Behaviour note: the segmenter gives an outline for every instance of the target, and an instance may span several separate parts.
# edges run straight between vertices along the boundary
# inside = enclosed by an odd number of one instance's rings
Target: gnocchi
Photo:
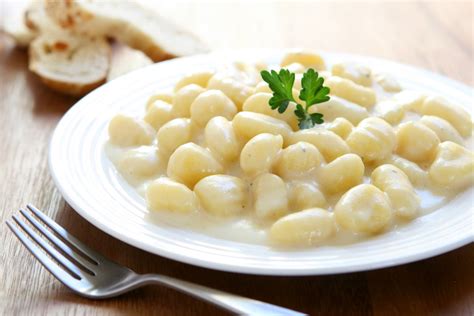
[[[347,62],[345,63],[338,63],[332,66],[332,75],[348,79],[360,85],[367,86],[372,86],[372,77],[370,68],[365,66]]]
[[[249,112],[239,112],[234,118],[232,122],[235,130],[237,134],[248,140],[253,137],[262,133],[269,133],[275,135],[281,135],[285,141],[288,139],[292,131],[290,126],[285,122],[283,121],[264,114]]]
[[[438,145],[440,142],[437,134],[424,125],[417,122],[408,122],[400,125],[397,131],[397,145],[396,152],[401,156],[409,160],[416,162],[422,162],[431,160],[434,155]]]
[[[242,149],[240,157],[240,168],[246,173],[252,175],[268,172],[274,163],[278,154],[282,148],[283,142],[281,135],[274,135],[266,133],[262,133],[254,137],[250,140],[247,143]]]
[[[223,172],[223,168],[219,162],[215,159],[209,151],[202,147],[193,143],[187,143],[178,147],[169,158],[167,169],[168,176],[173,179],[185,184],[191,188],[201,179],[212,174],[218,174]]]
[[[173,212],[189,213],[195,211],[197,206],[195,195],[188,187],[181,183],[172,180],[164,177],[154,180],[147,188],[146,195],[149,208],[153,210],[165,210]]]
[[[271,109],[268,105],[269,101],[272,96],[270,93],[256,93],[249,97],[244,103],[242,107],[243,111],[255,112],[264,114],[286,122],[294,129],[298,129],[298,122],[296,117],[293,113],[296,107],[296,106],[292,101],[288,106],[287,110],[283,113],[280,113]]]
[[[452,100],[430,95],[424,91],[407,90],[392,76],[359,64],[346,61],[328,65],[319,53],[308,51],[291,51],[283,57],[280,65],[295,74],[294,85],[285,89],[288,105],[283,113],[271,108],[269,103],[274,93],[260,75],[260,70],[277,69],[262,63],[237,62],[216,70],[206,70],[190,74],[177,81],[172,91],[155,92],[140,109],[143,113],[135,117],[119,114],[112,118],[108,126],[109,141],[104,148],[117,170],[144,198],[150,213],[180,226],[241,242],[267,243],[276,247],[291,248],[350,243],[401,226],[429,212],[474,183],[474,155],[472,151],[472,118],[466,109]],[[302,78],[309,68],[315,69],[330,89],[329,100],[306,108],[308,114],[321,113],[324,123],[300,130],[301,110],[294,114],[298,103],[305,107],[306,101],[301,101]]]
[[[208,90],[198,95],[191,105],[190,109],[191,119],[199,125],[204,127],[210,119],[216,116],[221,116],[231,120],[237,112],[237,109],[235,105],[222,91],[218,90]]]
[[[369,116],[367,109],[359,105],[343,99],[336,96],[334,96],[328,101],[317,105],[314,111],[319,112],[323,114],[326,121],[332,121],[338,118],[345,118],[353,124],[357,125],[361,121]]]
[[[323,208],[327,207],[328,203],[323,193],[319,190],[317,186],[311,183],[304,181],[294,181],[289,184],[288,190],[288,194],[289,204],[291,209],[297,211],[316,207]]]
[[[109,124],[108,131],[111,143],[121,146],[133,146],[148,145],[152,143],[153,139],[154,130],[149,124],[144,121],[127,116],[122,114],[118,114],[113,118]]]
[[[198,96],[206,90],[198,85],[194,84],[190,84],[183,87],[177,91],[173,101],[173,110],[172,108],[173,114],[177,117],[190,117],[191,113],[190,111],[191,105]]]
[[[276,173],[285,178],[301,175],[319,166],[323,163],[324,159],[318,149],[312,144],[304,142],[299,142],[289,146],[282,151],[276,166]]]
[[[382,119],[374,117],[370,117],[359,123],[359,124],[349,135],[346,140],[346,141],[352,152],[360,156],[365,161],[371,162],[384,159],[390,156],[396,145],[396,138],[394,130],[387,122]]]
[[[327,78],[326,84],[330,89],[332,94],[342,98],[346,99],[359,105],[368,108],[376,104],[376,95],[375,91],[371,88],[366,87],[359,85],[348,79],[343,78],[335,76]]]
[[[270,238],[280,244],[286,245],[309,246],[316,244],[326,239],[336,232],[333,214],[326,210],[318,208],[309,209],[284,216],[286,217],[281,218],[272,225],[270,231]]]
[[[344,192],[353,187],[361,183],[362,183],[365,168],[361,158],[354,154],[346,154],[337,158],[327,165],[322,167],[319,174],[319,183],[321,184],[325,191],[332,193],[340,192]]]
[[[253,190],[255,214],[259,218],[271,218],[276,219],[282,216],[288,212],[288,200],[287,189],[284,181],[276,175],[269,173],[258,176],[252,184]]]
[[[387,196],[382,191],[370,184],[360,184],[346,192],[337,203],[334,208],[334,212],[337,223],[347,230],[358,233],[376,233],[387,227],[392,218],[392,211],[390,203]]]
[[[218,116],[211,119],[206,126],[205,131],[205,137],[206,143],[209,149],[218,157],[225,161],[232,161],[236,159],[240,154],[242,146],[235,133],[232,123],[227,120],[226,118]]]
[[[158,131],[156,137],[160,148],[167,153],[172,153],[178,147],[183,144],[190,142],[192,137],[191,120],[186,118],[178,118],[170,121],[163,125]]]
[[[166,102],[159,100],[157,100],[149,107],[145,116],[144,120],[152,126],[156,131],[163,125],[174,117],[172,109],[172,105]]]
[[[420,205],[420,199],[415,192],[413,187],[408,178],[401,169],[389,164],[385,164],[376,168],[371,175],[371,183],[386,193],[389,198],[395,214],[403,218],[411,219],[417,216]]]
[[[473,127],[471,115],[465,109],[458,105],[450,103],[449,101],[442,97],[427,97],[424,101],[421,107],[421,113],[425,115],[430,115],[437,116],[444,119],[452,124],[459,132],[463,137],[471,136]]]
[[[426,115],[421,118],[419,122],[434,131],[437,136],[441,142],[446,141],[451,141],[459,144],[463,144],[463,139],[456,129],[447,121],[441,118],[434,116],[430,116]]]
[[[328,130],[324,129],[319,129],[315,128],[313,129],[301,130],[292,134],[290,137],[289,143],[292,144],[302,141],[307,142],[314,145],[321,153],[324,156],[325,160],[329,162],[344,154],[349,153],[350,149],[344,140],[336,134]]]
[[[193,189],[203,207],[207,211],[215,215],[226,216],[237,215],[243,211],[247,202],[247,188],[243,180],[234,176],[224,175],[211,175],[200,180]]]
[[[437,184],[446,187],[461,189],[472,184],[474,177],[474,155],[472,152],[461,146],[452,142],[447,141],[440,144],[437,149],[436,157],[429,170],[429,175],[432,181]]]

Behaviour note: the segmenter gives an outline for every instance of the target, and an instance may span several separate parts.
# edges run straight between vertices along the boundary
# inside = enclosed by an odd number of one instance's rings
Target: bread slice
[[[32,0],[30,4],[27,8],[24,15],[25,25],[31,30],[39,34],[59,34],[64,33],[69,31],[63,29],[57,24],[46,14],[45,5],[44,0]]]
[[[131,48],[120,43],[114,43],[113,48],[112,60],[111,63],[110,70],[107,76],[107,82],[134,70],[147,66],[154,62],[142,52]]]
[[[121,1],[91,0],[45,0],[47,14],[60,26],[75,33],[90,36],[110,36],[131,47],[142,51],[154,61],[158,61],[170,58],[201,53],[207,51],[206,46],[196,37],[158,15],[152,10],[145,8],[133,0]]]
[[[39,36],[30,44],[29,51],[29,69],[34,73],[38,75],[45,85],[55,90],[69,95],[80,96],[87,93],[105,82],[110,63],[111,53],[110,45],[105,38],[84,38],[64,33],[62,34],[44,34]]]
[[[25,12],[30,4],[27,2],[23,3],[21,2],[23,5],[16,6],[14,12],[9,12],[5,15],[5,19],[2,24],[2,30],[9,36],[14,39],[16,45],[25,49],[37,35],[37,33],[26,26],[24,19]]]

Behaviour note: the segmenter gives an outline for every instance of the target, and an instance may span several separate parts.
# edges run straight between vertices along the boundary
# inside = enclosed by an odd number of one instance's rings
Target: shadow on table
[[[469,272],[473,265],[473,245],[467,246],[459,250],[427,260],[397,267],[367,272],[325,276],[293,277],[278,277],[243,275],[210,270],[181,263],[154,255],[128,245],[104,233],[86,221],[66,204],[65,208],[57,213],[56,220],[73,234],[108,257],[141,273],[161,273],[233,293],[276,304],[311,314],[326,315],[366,315],[378,312],[385,314],[425,314],[437,311],[442,311],[464,314],[456,309],[459,305],[466,307],[474,292],[474,275]],[[220,310],[191,298],[157,286],[151,286],[115,299],[98,303],[104,307],[122,306],[121,313],[136,313],[144,306],[157,311],[168,311],[172,314],[216,314]],[[82,304],[98,304],[91,301],[81,299]],[[470,258],[471,262],[462,262],[463,258]],[[67,300],[72,294],[62,298]]]

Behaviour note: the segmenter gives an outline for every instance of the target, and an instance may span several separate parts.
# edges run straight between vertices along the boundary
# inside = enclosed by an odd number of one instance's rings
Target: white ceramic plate
[[[310,275],[339,273],[375,269],[414,261],[438,255],[474,241],[473,188],[461,194],[446,206],[428,215],[418,218],[402,228],[352,245],[335,247],[324,247],[288,252],[278,251],[266,246],[227,241],[169,226],[152,224],[145,219],[147,212],[144,200],[119,176],[105,154],[103,146],[108,139],[107,126],[112,116],[118,112],[136,113],[144,108],[145,101],[154,91],[171,88],[180,77],[189,72],[212,68],[237,60],[262,60],[275,65],[281,58],[284,51],[253,51],[226,52],[176,59],[149,66],[119,78],[99,88],[82,99],[67,112],[58,125],[51,140],[49,158],[50,169],[55,182],[65,199],[80,215],[105,232],[127,243],[155,254],[188,263],[213,269],[245,273],[273,275]],[[375,69],[393,74],[406,87],[413,87],[446,95],[459,104],[473,107],[473,90],[465,85],[435,74],[412,67],[384,60],[344,54],[323,54],[329,64],[336,61],[351,60],[365,64]]]

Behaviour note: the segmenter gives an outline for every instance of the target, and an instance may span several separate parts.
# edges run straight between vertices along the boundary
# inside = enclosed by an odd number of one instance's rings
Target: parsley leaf
[[[283,113],[287,109],[289,102],[295,102],[292,92],[293,87],[295,79],[295,74],[290,72],[286,69],[281,69],[279,73],[273,70],[271,72],[265,71],[265,70],[261,72],[262,79],[267,82],[270,88],[273,92],[273,95],[269,102],[272,109],[278,109],[278,113]]]
[[[303,75],[301,82],[302,88],[300,92],[299,98],[305,102],[305,107],[297,103],[294,112],[298,119],[300,129],[306,129],[314,127],[314,125],[324,123],[323,114],[319,113],[309,113],[309,108],[316,104],[328,101],[330,98],[328,95],[331,90],[327,87],[323,86],[324,80],[315,70],[310,68]],[[290,72],[286,69],[281,69],[279,73],[273,70],[270,72],[262,70],[261,75],[264,81],[267,82],[273,93],[272,97],[269,101],[269,105],[273,110],[278,109],[279,114],[285,112],[290,102],[296,102],[293,97],[292,90],[295,78],[295,74]]]
[[[312,105],[330,100],[328,95],[330,91],[328,87],[323,87],[324,80],[322,77],[318,77],[318,73],[314,71],[314,69],[310,68],[304,74],[301,81],[302,89],[300,92],[299,99],[306,101],[306,107],[308,108]]]

